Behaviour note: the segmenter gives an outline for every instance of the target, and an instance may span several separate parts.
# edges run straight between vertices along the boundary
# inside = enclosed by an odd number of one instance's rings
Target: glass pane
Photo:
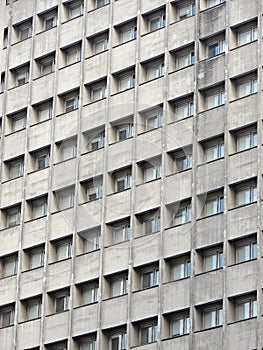
[[[218,145],[215,145],[206,149],[206,157],[207,161],[211,161],[217,159],[218,159]]]
[[[215,199],[211,200],[208,200],[206,203],[206,215],[212,215],[217,213],[217,200]]]
[[[172,269],[172,279],[175,280],[181,279],[185,277],[185,265],[183,261],[182,263],[178,263],[173,266]]]
[[[240,320],[245,319],[250,317],[249,315],[249,311],[250,307],[249,302],[243,302],[245,303],[241,303],[237,304],[237,320]]]
[[[237,192],[236,198],[237,204],[237,205],[241,205],[248,204],[250,201],[250,189],[248,188],[246,189],[245,189],[241,191]]]
[[[204,267],[205,271],[207,271],[212,270],[217,268],[217,255],[215,252],[215,254],[207,256],[205,256],[204,263]]]
[[[85,250],[86,252],[90,252],[99,248],[99,234],[96,232],[91,232],[87,234],[88,235],[84,237],[85,239]]]
[[[160,28],[161,26],[160,19],[159,17],[151,20],[150,21],[150,31],[152,31]]]
[[[252,253],[251,257],[252,259],[256,259],[257,257],[257,243],[255,242],[253,243],[252,244]]]
[[[182,319],[178,319],[180,320],[177,320],[173,322],[172,323],[172,336],[178,336],[183,334],[184,330],[184,320]]]
[[[183,119],[188,117],[188,104],[184,104],[184,105],[178,107],[177,110],[177,115],[178,119]]]
[[[28,305],[28,318],[30,319],[34,319],[39,317],[40,313],[40,307],[39,303],[34,303],[33,305],[33,303]]]
[[[42,266],[43,262],[43,252],[35,252],[30,255],[30,266],[32,269],[35,268]]]
[[[61,245],[57,247],[57,258],[58,260],[62,260],[68,258],[70,255],[69,248],[70,250],[69,245],[69,243],[68,243]]]
[[[258,301],[254,300],[252,302],[252,308],[251,317],[256,317],[257,315],[257,302]]]
[[[207,108],[213,108],[219,105],[219,96],[220,95],[217,94],[213,95],[207,96]]]
[[[96,301],[96,287],[94,286],[95,287],[85,288],[83,289],[82,296],[82,300],[83,304],[88,304],[92,303]]]
[[[214,310],[215,311],[205,312],[204,312],[203,316],[204,328],[208,328],[215,327],[216,325],[216,311]]]
[[[241,45],[251,42],[251,31],[249,28],[249,30],[242,32],[240,32],[238,37],[239,41],[239,45]]]
[[[238,262],[246,261],[250,260],[250,245],[248,244],[246,245],[240,246],[236,248],[237,263]]]

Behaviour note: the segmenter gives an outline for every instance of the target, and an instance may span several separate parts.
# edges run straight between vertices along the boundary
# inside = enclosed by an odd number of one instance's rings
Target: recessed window
[[[74,206],[74,198],[75,194],[74,187],[63,190],[57,191],[56,194],[58,204],[58,208],[60,211],[63,210],[71,208]]]
[[[51,54],[51,55],[46,56],[42,58],[36,60],[37,64],[38,63],[40,71],[40,75],[43,76],[50,73],[54,72],[55,66],[55,54]]]
[[[110,0],[95,0],[95,8],[99,8],[104,6],[110,3]]]
[[[205,155],[205,159],[207,163],[208,162],[219,159],[224,157],[224,141],[221,137],[220,139],[216,139],[209,141],[205,142],[203,145]]]
[[[202,255],[203,257],[203,270],[205,271],[209,271],[217,269],[222,268],[224,264],[224,258],[223,249],[220,245],[219,247],[208,249],[203,251]]]
[[[4,28],[3,37],[3,48],[6,48],[8,45],[8,28]]]
[[[257,132],[254,128],[252,129],[248,129],[244,131],[239,131],[236,136],[237,146],[237,152],[242,151],[256,147],[258,143],[257,136]]]
[[[258,83],[256,77],[254,80],[252,77],[252,79],[245,80],[247,79],[238,80],[237,83],[237,94],[239,98],[240,98],[251,95],[251,94],[259,92],[258,91]]]
[[[26,128],[26,120],[27,118],[26,111],[22,111],[24,112],[17,113],[10,116],[12,123],[12,132],[15,132]]]
[[[257,242],[256,237],[251,237],[253,238],[243,239],[239,240],[235,242],[236,264],[237,263],[238,263],[252,260],[257,258],[258,249],[257,248]]]
[[[202,311],[202,328],[205,329],[213,328],[218,326],[222,326],[223,322],[223,313],[222,304],[217,305],[219,306],[213,305],[215,306],[212,305],[208,307],[205,307]]]
[[[3,277],[7,277],[15,275],[17,273],[18,263],[18,256],[17,254],[13,254],[2,258],[1,260],[3,269]]]
[[[143,232],[145,235],[149,234],[153,234],[157,232],[160,232],[160,228],[161,224],[160,213],[158,209],[157,211],[153,211],[149,213],[145,214],[143,214],[141,218],[143,227]]]
[[[72,158],[76,157],[77,151],[77,142],[76,138],[71,138],[73,139],[65,140],[61,143],[60,144],[59,149],[61,161],[65,161]]]
[[[27,21],[21,24],[17,25],[14,26],[14,27],[17,32],[18,36],[18,40],[21,41],[30,38],[32,35],[32,21],[30,20]]]
[[[88,86],[87,87],[89,91],[90,95],[90,102],[95,102],[107,97],[107,81],[103,79],[103,80],[93,84],[91,84]]]
[[[134,133],[134,127],[133,123],[130,123],[126,124],[121,124],[116,127],[117,137],[117,141],[121,141],[127,139],[131,137],[133,137]]]
[[[240,206],[256,202],[257,200],[257,187],[256,183],[250,183],[252,184],[247,183],[249,184],[244,184],[236,187],[236,206]]]
[[[166,16],[164,13],[164,9],[163,11],[159,13],[155,13],[151,15],[148,16],[148,26],[149,32],[151,32],[157,30],[166,26]]]
[[[146,268],[142,270],[141,275],[141,288],[144,289],[145,289],[157,286],[159,283],[159,268],[155,266],[151,266],[153,267]]]
[[[155,129],[161,127],[163,124],[163,115],[160,111],[160,113],[150,115],[146,117],[146,129],[147,131]]]
[[[71,2],[67,4],[68,10],[68,19],[72,19],[81,16],[83,13],[83,2],[81,1],[71,1]]]
[[[50,161],[50,152],[49,148],[45,148],[45,149],[35,152],[32,154],[35,161],[35,170],[41,170],[46,168],[49,167]]]
[[[207,8],[208,8],[221,4],[226,2],[226,0],[207,0]]]
[[[88,147],[90,151],[95,151],[105,147],[105,130],[102,130],[100,131],[94,135],[91,136],[91,141],[90,139],[89,147]]]
[[[192,207],[191,202],[187,201],[182,201],[184,202],[180,203],[179,207],[176,208],[173,218],[173,222],[174,226],[181,225],[190,222],[192,219]]]
[[[15,308],[14,304],[12,304],[10,305],[1,307],[0,312],[0,328],[2,328],[14,325],[14,320]]]
[[[205,216],[215,215],[216,214],[223,213],[224,211],[224,197],[222,193],[211,193],[207,195],[207,196],[204,207],[204,212]]]
[[[140,327],[140,344],[142,345],[151,343],[159,341],[158,340],[158,327],[156,322],[151,323],[153,324],[142,324]]]
[[[98,280],[81,285],[81,295],[82,305],[85,305],[94,303],[98,301],[98,289],[99,287]]]
[[[69,304],[69,292],[70,291],[66,290],[54,294],[54,309],[55,313],[63,312],[64,311],[68,310]]]
[[[99,228],[97,229],[93,229],[79,233],[83,240],[83,245],[84,243],[83,249],[84,253],[88,253],[99,249],[100,247],[100,230]]]
[[[126,219],[128,220],[119,221],[115,223],[109,225],[112,235],[112,243],[114,244],[119,243],[124,241],[129,240],[130,236],[130,219]]]
[[[22,158],[18,158],[16,159],[11,161],[7,163],[7,164],[9,168],[9,178],[10,180],[13,179],[23,176],[24,168],[24,159]]]
[[[94,55],[105,51],[108,50],[109,32],[108,34],[108,31],[94,37],[89,40],[91,46],[92,52]]]
[[[64,52],[66,61],[66,65],[70,65],[80,61],[81,59],[81,44],[78,44],[71,46],[63,50]]]
[[[39,297],[37,298],[29,299],[23,302],[25,304],[27,320],[31,320],[36,319],[41,317],[42,299],[43,298]]]
[[[155,61],[152,61],[146,64],[145,63],[146,76],[146,80],[148,81],[164,76],[164,64],[163,60],[159,60]]]
[[[193,96],[190,97],[186,99],[181,99],[175,102],[174,104],[176,120],[181,120],[186,118],[191,117],[194,115],[194,109]]]
[[[29,79],[29,66],[27,65],[24,66],[14,71],[15,76],[16,86],[20,86],[25,84],[28,83]]]
[[[170,336],[172,337],[176,337],[181,336],[185,334],[189,334],[190,332],[190,323],[189,310],[186,311],[178,312],[177,312],[169,316],[170,332]]]
[[[118,86],[118,91],[121,92],[129,89],[134,88],[135,84],[135,75],[133,71],[129,72],[127,72],[119,75],[117,76],[118,82],[119,88]]]
[[[53,28],[57,26],[57,8],[53,9],[53,10],[40,14],[39,17],[42,23],[43,29],[44,30],[48,30]]]
[[[64,98],[64,112],[66,113],[70,112],[79,108],[79,97],[78,93],[77,93],[70,95],[66,95]]]
[[[92,201],[97,199],[102,198],[103,194],[103,178],[101,177],[97,177],[90,180],[85,183],[86,193],[86,197],[87,201]]]
[[[79,347],[78,350],[96,350],[96,334],[94,335],[90,335],[82,337],[78,340]]]
[[[156,158],[144,162],[140,164],[140,168],[142,169],[143,173],[143,182],[147,182],[158,179],[161,177],[162,173],[162,169],[161,158]]]
[[[180,5],[181,1],[178,5],[178,10],[177,8],[178,16],[178,20],[182,20],[184,19],[192,16],[195,15],[196,11],[195,3],[193,2],[189,3],[188,1],[182,1],[182,5],[181,3]]]
[[[45,253],[44,246],[40,246],[29,250],[28,252],[29,262],[29,268],[32,269],[36,268],[41,267],[44,265],[44,255]]]
[[[188,148],[183,149],[173,152],[171,155],[174,160],[175,167],[175,171],[178,172],[184,171],[192,168],[192,148],[190,147]]]
[[[117,333],[111,335],[110,338],[110,349],[113,350],[119,350],[126,349],[127,337],[126,330],[122,330],[124,331],[115,332]]]
[[[254,317],[256,317],[258,313],[257,308],[257,304],[256,295],[252,295],[250,296],[237,298],[235,301],[236,311],[236,320],[238,321],[248,319]]]
[[[225,104],[225,91],[222,87],[222,89],[216,89],[210,90],[205,93],[206,107],[208,109],[214,108]]]
[[[37,219],[47,215],[47,196],[36,199],[31,202],[32,210],[32,217],[33,219]]]
[[[113,174],[114,186],[114,191],[116,192],[120,192],[125,190],[131,188],[132,182],[132,171],[131,167],[129,167],[122,170],[114,172]]]
[[[125,274],[120,274],[114,275],[109,278],[110,292],[110,296],[113,297],[120,296],[126,294],[127,294],[128,288],[128,278],[127,273],[123,273]]]
[[[17,207],[14,207],[6,209],[6,222],[7,228],[15,227],[16,226],[20,224],[21,209],[20,206],[15,206]]]
[[[244,45],[254,41],[258,40],[258,32],[257,23],[255,22],[253,22],[237,28],[237,42],[238,46]]]
[[[188,253],[187,255],[181,256],[176,258],[171,261],[171,281],[176,281],[185,278],[190,277],[191,269],[190,256]]]
[[[175,70],[179,70],[183,68],[187,67],[194,64],[195,62],[194,48],[193,44],[181,49],[178,50],[174,53],[171,54],[174,56],[175,64]],[[172,62],[173,64],[174,66],[174,62]]]
[[[72,240],[70,239],[64,239],[66,240],[61,240],[57,241],[54,243],[56,254],[57,261],[59,261],[70,258],[72,255]]]
[[[48,120],[52,118],[53,112],[52,101],[49,101],[49,102],[41,104],[36,107],[37,113],[37,120],[38,122],[42,122]]]
[[[137,30],[136,21],[132,21],[120,27],[119,26],[120,43],[125,43],[134,39],[136,39],[137,35]]]

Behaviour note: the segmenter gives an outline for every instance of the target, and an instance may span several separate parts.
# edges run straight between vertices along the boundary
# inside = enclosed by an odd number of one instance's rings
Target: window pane
[[[184,334],[184,319],[180,319],[178,320],[174,320],[176,321],[172,322],[172,336],[178,336]]]
[[[217,268],[217,255],[215,252],[215,254],[207,256],[205,256],[204,267],[205,270],[207,271],[212,270]]]

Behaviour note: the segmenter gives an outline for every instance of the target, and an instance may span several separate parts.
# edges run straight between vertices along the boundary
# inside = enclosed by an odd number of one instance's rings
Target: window
[[[95,151],[97,150],[105,147],[105,130],[103,130],[99,132],[94,136],[91,139],[89,146],[90,151]]]
[[[176,70],[178,70],[189,66],[194,64],[195,62],[194,49],[192,45],[191,47],[189,47],[176,53]]]
[[[143,163],[142,168],[143,166],[143,172],[144,182],[148,182],[153,180],[158,179],[161,177],[162,172],[161,159],[156,159],[158,160],[152,160],[148,162]]]
[[[97,177],[99,178],[95,178],[90,181],[88,181],[86,185],[87,201],[92,201],[97,199],[102,198],[103,194],[103,185],[102,181],[103,181],[102,177]]]
[[[4,92],[5,86],[5,72],[3,72],[1,73],[0,82],[0,93]]]
[[[44,246],[42,246],[32,249],[28,252],[29,258],[29,265],[30,269],[39,268],[37,267],[42,267],[44,264],[44,256],[45,252],[44,250]]]
[[[128,278],[126,273],[125,275],[121,275],[113,276],[110,280],[110,293],[111,297],[121,296],[122,295],[127,294],[128,290]]]
[[[9,305],[11,306],[2,307],[0,310],[0,328],[2,328],[14,325],[14,316],[15,310],[14,305]]]
[[[166,26],[166,15],[164,14],[153,14],[153,15],[149,17],[148,22],[149,28],[149,32],[151,32],[164,27]]]
[[[225,0],[207,0],[207,6],[208,8],[218,5],[222,3],[224,3],[227,1]]]
[[[151,62],[146,65],[146,77],[147,81],[149,81],[155,79],[159,77],[164,76],[164,63],[162,62]]]
[[[175,152],[175,154],[173,156],[175,160],[176,171],[178,172],[190,169],[192,168],[192,150],[190,149],[184,149],[186,150],[182,150]]]
[[[4,28],[3,37],[3,48],[6,48],[8,45],[8,28]]]
[[[7,228],[10,228],[16,226],[20,224],[20,216],[21,212],[20,205],[19,207],[15,207],[8,209],[7,208],[6,214],[6,218]]]
[[[20,113],[17,113],[11,116],[12,122],[12,132],[15,132],[26,128],[26,111],[24,111]]]
[[[126,330],[119,332],[115,334],[111,335],[110,340],[110,349],[113,350],[124,350],[126,349],[127,337]]]
[[[237,94],[239,98],[240,98],[251,95],[251,94],[259,92],[258,91],[258,84],[257,79],[249,79],[251,80],[243,81],[238,81],[237,84]]]
[[[81,287],[81,291],[82,303],[84,305],[94,303],[98,301],[98,287],[99,289],[98,281],[94,281],[86,284]]]
[[[128,221],[120,222],[117,223],[112,225],[111,227],[112,231],[112,240],[114,244],[128,240],[129,240],[130,236],[130,224],[129,219]]]
[[[143,324],[140,328],[140,343],[141,345],[150,343],[155,342],[158,340],[158,327],[156,323],[152,323],[154,324],[144,325]]]
[[[92,230],[81,233],[80,234],[84,241],[84,252],[88,253],[96,250],[99,249],[100,245],[100,229],[95,229],[93,230]]]
[[[181,20],[192,16],[195,15],[196,12],[195,3],[188,3],[183,5],[178,8],[178,19]]]
[[[31,21],[29,21],[22,24],[17,27],[18,30],[19,40],[20,41],[30,38],[32,34],[32,25]]]
[[[120,29],[120,41],[121,43],[125,43],[134,39],[136,39],[137,35],[137,30],[136,23],[134,22],[130,23],[129,23],[124,26],[123,25]]]
[[[160,232],[160,224],[161,226],[160,218],[160,214],[159,209],[157,212],[144,215],[142,219],[143,225],[143,230],[144,234],[152,234],[158,232]]]
[[[45,169],[45,168],[49,167],[50,156],[49,149],[43,149],[45,150],[40,151],[35,154],[36,164],[36,169],[39,170]]]
[[[256,237],[255,237],[248,239],[238,240],[235,244],[236,259],[236,263],[244,262],[247,261],[252,260],[257,258],[257,253],[258,251],[257,246],[257,242]]]
[[[202,319],[203,329],[207,329],[212,328],[219,326],[222,326],[223,322],[223,314],[222,305],[217,305],[219,306],[213,306],[206,308],[202,311]]]
[[[184,224],[188,222],[191,222],[192,218],[192,208],[191,203],[187,202],[182,202],[177,209],[173,217],[173,222],[175,226]]]
[[[72,208],[74,205],[74,188],[70,188],[68,189],[56,192],[58,202],[58,206],[60,211],[63,210],[70,208]]]
[[[69,65],[80,61],[81,59],[81,45],[79,44],[72,46],[64,50],[65,51],[66,59],[66,65]]]
[[[133,88],[135,85],[135,74],[132,72],[128,73],[122,74],[119,76],[118,75],[119,87],[119,92],[125,91],[125,90]]]
[[[92,51],[94,55],[105,51],[108,50],[108,44],[109,34],[110,33],[106,32],[102,34],[93,38],[92,41]]]
[[[206,200],[205,205],[204,211],[206,216],[214,215],[219,213],[223,213],[224,211],[224,196],[221,194],[212,194],[208,195]]]
[[[185,334],[189,334],[190,332],[190,322],[189,311],[187,311],[180,313],[178,312],[175,314],[170,318],[170,333],[171,337],[176,337],[181,336]]]
[[[220,39],[222,40],[218,40],[215,42],[209,43],[207,48],[208,50],[208,57],[211,58],[219,55],[220,54],[225,53],[225,39]]]
[[[12,161],[8,164],[9,166],[9,178],[11,179],[15,179],[15,178],[23,176],[24,168],[24,160],[21,158],[18,159],[13,161]]]
[[[258,142],[257,137],[257,131],[255,130],[247,130],[243,132],[237,134],[237,152],[245,150],[250,149],[257,146]]]
[[[207,162],[208,162],[219,159],[224,157],[224,140],[218,139],[220,140],[213,140],[205,143],[204,147],[205,149],[205,157]]]
[[[44,25],[44,29],[47,30],[51,29],[52,28],[56,27],[57,23],[57,12],[50,12],[46,14],[43,17]]]
[[[82,338],[79,342],[79,350],[96,350],[96,339],[83,339],[82,341]]]
[[[83,5],[82,1],[73,1],[68,4],[68,15],[69,19],[72,19],[81,16],[83,12]]]
[[[18,256],[17,254],[13,254],[3,258],[2,262],[3,270],[3,277],[8,277],[16,274],[17,272]]]
[[[203,253],[203,270],[205,271],[209,271],[221,268],[223,267],[224,261],[223,249],[222,247],[218,247],[218,248],[206,250]]]
[[[66,140],[61,143],[60,147],[61,161],[63,161],[76,157],[77,151],[77,141],[74,137],[73,139]]]
[[[43,197],[32,201],[32,209],[33,219],[41,218],[42,217],[47,215],[47,197]]]
[[[34,299],[28,300],[24,303],[26,304],[26,308],[27,320],[32,320],[41,317],[41,307],[42,305],[41,298],[36,298]]]
[[[194,115],[194,104],[192,100],[188,101],[184,100],[183,102],[182,100],[175,103],[175,112],[176,118],[177,120],[181,120],[186,118],[191,117]]]
[[[186,256],[179,257],[171,261],[171,280],[174,281],[189,277],[190,277],[191,267],[190,259],[190,255],[184,255]]]
[[[255,23],[251,23],[251,24],[244,26],[239,27],[237,30],[238,47],[239,46],[244,45],[254,41],[258,40],[258,31],[257,24]]]
[[[101,7],[110,3],[110,0],[95,0],[95,7],[97,8]]]
[[[157,286],[159,283],[159,268],[157,267],[149,267],[149,268],[142,271],[142,276],[141,274],[142,280],[142,286],[141,284],[142,289],[145,289]]]
[[[16,86],[20,86],[25,84],[28,83],[29,79],[29,68],[30,67],[26,66],[21,68],[15,71],[16,81]]]
[[[55,242],[55,246],[56,252],[57,261],[59,261],[70,258],[72,255],[72,243],[71,239],[65,239],[67,240],[62,240]]]
[[[52,113],[53,115],[52,108],[52,103],[51,101],[44,104],[39,105],[37,108],[37,116],[38,122],[40,122],[48,120],[52,118]]]
[[[65,291],[58,293],[55,294],[54,299],[55,313],[63,312],[64,311],[68,310],[69,298],[69,291],[65,290],[67,291]]]
[[[40,69],[40,75],[43,76],[50,73],[54,72],[55,68],[55,54],[52,54],[40,59],[36,60],[38,62]]]
[[[243,320],[258,316],[257,315],[257,303],[256,296],[254,295],[252,295],[246,298],[245,297],[239,298],[236,299],[236,321]]]
[[[133,137],[134,133],[134,128],[133,123],[130,123],[126,124],[122,124],[117,126],[117,141],[121,141],[131,137]]]
[[[236,189],[236,206],[240,206],[256,202],[257,200],[257,186],[256,184],[252,184],[250,185],[244,185]]]
[[[64,104],[64,109],[65,113],[67,113],[79,108],[79,97],[78,95],[74,95],[74,96],[65,97]]]
[[[215,91],[211,92],[209,90],[206,94],[206,107],[209,109],[217,107],[225,104],[225,91],[223,90],[217,90],[219,91]]]
[[[115,192],[120,192],[125,190],[131,188],[132,182],[132,173],[131,168],[127,168],[121,171],[118,171],[113,174],[115,186]]]
[[[153,115],[149,115],[146,119],[146,131],[153,130],[153,129],[161,127],[163,124],[163,115],[161,112]]]

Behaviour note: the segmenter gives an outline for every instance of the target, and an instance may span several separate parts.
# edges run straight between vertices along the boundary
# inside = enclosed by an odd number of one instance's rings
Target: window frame
[[[162,13],[155,13],[151,15],[149,15],[147,19],[148,21],[148,32],[150,33],[165,27],[166,25],[166,15],[163,11]],[[154,21],[157,25],[155,27],[154,23]]]
[[[241,239],[235,242],[235,261],[237,264],[257,259],[258,250],[257,239],[256,237],[250,237],[252,238],[247,238]],[[245,248],[244,254],[243,252],[244,258],[240,257],[242,256],[239,257],[239,252],[241,248]],[[247,249],[248,247],[248,251],[246,251]]]
[[[186,4],[179,5],[177,10],[178,12],[177,20],[181,20],[194,16],[196,13],[196,9],[195,2],[185,3]],[[184,11],[185,9],[184,14],[180,14],[183,9]]]
[[[92,281],[81,286],[81,301],[82,305],[89,305],[98,302],[98,290],[99,288],[98,281]],[[89,296],[88,293],[91,293]]]
[[[159,332],[157,323],[156,321],[148,324],[142,324],[140,327],[139,337],[140,341],[140,345],[144,345],[156,342],[158,341],[158,332]],[[142,333],[146,332],[144,336],[144,334]],[[146,336],[145,341],[144,338],[145,336]]]
[[[240,152],[251,149],[252,148],[257,147],[258,143],[257,131],[254,127],[253,129],[246,130],[241,132],[238,132],[236,135],[236,142],[237,152]],[[245,144],[245,147],[242,148],[241,143],[242,138],[247,136],[248,135],[249,137],[249,144],[248,148]]]
[[[0,311],[0,329],[15,325],[14,324],[14,318],[15,310],[13,305],[11,306],[2,307]],[[8,323],[6,323],[4,314],[9,314],[9,319]]]
[[[160,275],[158,266],[152,266],[141,270],[141,290],[143,290],[155,287],[159,285]],[[149,276],[148,280],[146,280],[144,279],[148,276]]]
[[[219,89],[218,89],[205,92],[205,104],[207,109],[210,109],[219,107],[225,104],[225,89],[223,88]]]
[[[207,197],[204,204],[204,209],[205,217],[208,217],[214,215],[220,214],[224,212],[224,195],[221,193],[217,193],[219,194],[212,194],[208,196]],[[208,203],[212,203],[213,201],[216,205],[216,210],[212,212],[208,211]]]
[[[202,312],[202,329],[204,329],[204,330],[213,328],[218,327],[223,325],[223,310],[222,305],[216,305],[214,306],[212,305],[208,307],[203,308],[201,314]],[[206,317],[208,316],[211,318],[210,323],[208,326],[206,323]],[[214,319],[212,318],[215,317]]]
[[[64,99],[64,113],[68,113],[75,110],[79,108],[79,94],[75,94],[70,96],[65,96]]]
[[[75,191],[74,187],[66,189],[57,191],[56,194],[58,204],[58,208],[60,212],[61,211],[69,209],[74,207],[75,203]],[[67,202],[64,202],[65,201]]]
[[[47,197],[41,197],[41,198],[33,200],[32,203],[32,216],[33,220],[35,220],[43,217],[47,215],[48,206],[48,202]],[[39,208],[41,211],[41,213],[38,213]]]
[[[9,169],[9,180],[12,180],[23,176],[24,174],[24,160],[22,159],[12,160],[8,165]],[[19,169],[14,173],[12,173],[16,170],[14,169]]]
[[[17,254],[13,254],[2,258],[3,274],[3,276],[4,278],[16,275],[18,272],[18,256]],[[10,268],[10,266],[11,267],[11,271]],[[8,271],[7,269],[8,267]],[[9,271],[10,270],[10,273]]]
[[[173,338],[182,336],[190,333],[190,320],[189,311],[185,311],[183,312],[178,312],[170,318],[169,326],[170,330],[170,337]],[[178,328],[179,330],[179,332],[175,333],[173,330],[174,328]],[[175,324],[178,323],[179,321],[179,327],[175,327]]]
[[[54,298],[54,313],[60,313],[69,310],[69,300],[70,294],[69,296],[69,291],[63,291],[65,292],[61,292],[55,293]],[[60,303],[60,299],[63,303],[63,305],[61,304]]]
[[[224,258],[223,247],[215,247],[217,248],[213,248],[205,250],[204,250],[202,254],[203,262],[203,270],[204,272],[208,272],[223,268],[224,264]],[[213,259],[210,261],[211,257]],[[215,260],[214,262],[214,258],[215,256]]]
[[[185,256],[178,257],[172,260],[171,263],[171,267],[170,271],[171,277],[171,281],[175,282],[176,281],[187,278],[189,278],[191,274],[191,265],[190,256],[188,255],[183,255]],[[178,275],[177,272],[177,268],[178,270]]]
[[[126,72],[128,73],[124,73],[118,76],[118,92],[123,92],[127,90],[131,89],[135,87],[135,73],[133,72]]]
[[[114,175],[114,192],[117,193],[130,189],[132,185],[132,169],[130,168],[128,168],[122,171],[117,171]],[[123,184],[120,188],[120,184],[123,183]]]
[[[191,202],[184,202],[182,203],[181,203],[176,211],[173,215],[173,226],[177,226],[182,225],[188,223],[192,221],[192,207]]]
[[[251,295],[251,296],[236,298],[235,303],[235,311],[236,321],[240,321],[249,319],[255,317],[257,317],[258,312],[257,301],[256,295]],[[249,314],[247,318],[245,314],[241,319],[238,314],[240,312],[238,311],[239,307],[239,306],[243,305],[248,304],[248,310],[244,310],[245,313],[248,311]]]
[[[73,254],[72,247],[72,239],[70,238],[66,239],[65,239],[57,241],[54,243],[56,254],[56,261],[62,261],[71,258]],[[64,248],[66,248],[65,252],[64,249]]]
[[[246,183],[248,184],[243,184],[239,186],[237,186],[235,191],[236,203],[236,207],[241,207],[247,205],[252,204],[257,202],[257,184],[255,183]],[[249,194],[248,192],[249,198],[247,202],[245,198],[245,201],[242,203],[239,201],[242,200],[237,198],[244,192],[248,190]],[[245,195],[246,197],[246,194]]]

